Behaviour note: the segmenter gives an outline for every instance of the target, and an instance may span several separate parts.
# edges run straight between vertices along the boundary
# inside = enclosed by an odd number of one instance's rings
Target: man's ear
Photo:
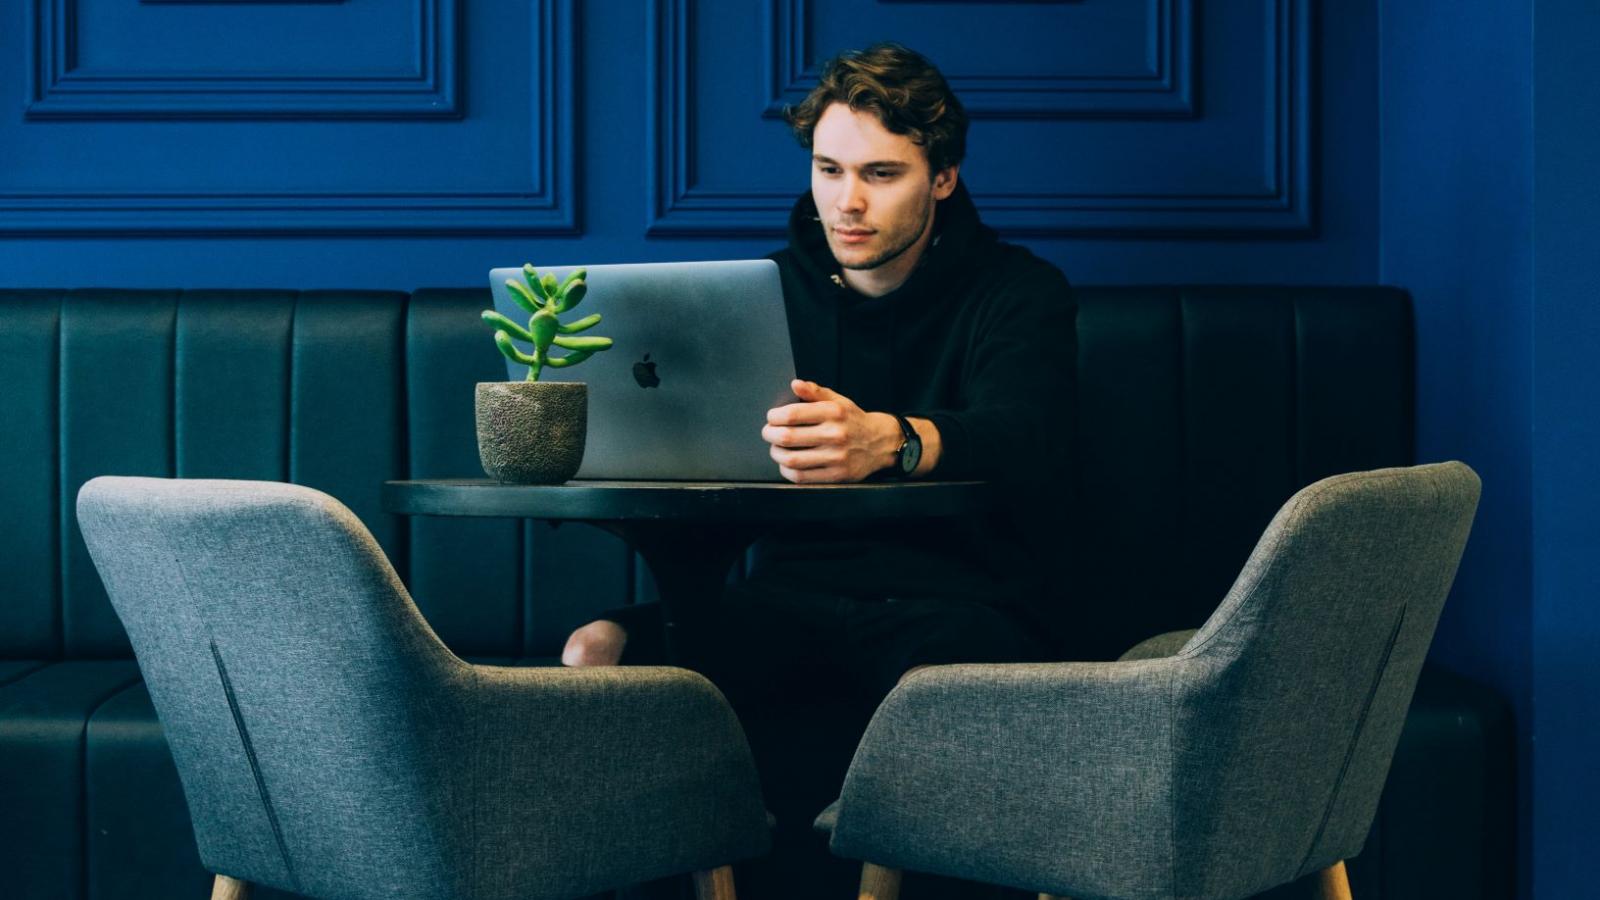
[[[959,172],[959,165],[952,165],[936,173],[934,177],[932,186],[934,198],[938,200],[944,200],[952,194],[957,184]]]

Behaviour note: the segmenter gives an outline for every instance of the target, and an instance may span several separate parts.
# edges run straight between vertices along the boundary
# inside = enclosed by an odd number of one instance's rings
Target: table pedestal
[[[588,523],[620,537],[642,557],[655,579],[663,611],[665,651],[668,661],[682,663],[676,630],[697,613],[708,612],[715,607],[705,599],[719,596],[724,588],[728,571],[757,536],[757,529],[749,524],[637,520],[625,521],[611,520]]]

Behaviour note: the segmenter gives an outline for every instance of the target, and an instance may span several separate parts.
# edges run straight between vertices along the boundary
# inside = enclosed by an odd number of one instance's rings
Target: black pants
[[[836,798],[855,748],[873,711],[906,671],[920,664],[1044,661],[1049,653],[1024,621],[974,600],[943,598],[861,598],[800,589],[757,579],[729,587],[720,598],[682,611],[672,629],[673,662],[701,672],[722,691],[738,714],[752,746],[767,805],[777,820],[772,855],[739,868],[739,894],[757,898],[853,897],[861,864],[831,856],[826,837],[812,830],[814,816]],[[623,664],[663,664],[662,612],[655,604],[640,604],[603,613],[629,631]],[[992,897],[995,891],[945,879],[920,878],[908,873],[907,887],[919,898]]]

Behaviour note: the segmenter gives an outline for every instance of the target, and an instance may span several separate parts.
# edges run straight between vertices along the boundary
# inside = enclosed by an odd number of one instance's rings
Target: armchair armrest
[[[474,666],[470,687],[475,734],[471,735],[471,801],[485,897],[526,896],[530,884],[552,897],[580,896],[672,873],[712,868],[765,853],[768,843],[766,816],[751,754],[736,717],[714,685],[693,671],[667,667],[513,668]]]
[[[1132,662],[937,666],[911,674],[885,699],[864,735],[844,785],[831,846],[836,854],[880,864],[1065,895],[1139,895],[1171,889],[1172,691],[1183,660],[1157,659]],[[1145,884],[1124,881],[1129,868],[1138,868]],[[1133,867],[1121,864],[1129,858],[1166,863]]]

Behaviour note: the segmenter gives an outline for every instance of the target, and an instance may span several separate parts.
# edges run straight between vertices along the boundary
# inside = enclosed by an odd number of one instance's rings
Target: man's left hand
[[[897,420],[887,413],[864,411],[847,397],[813,382],[796,379],[790,385],[799,402],[769,410],[761,436],[771,445],[770,452],[784,478],[793,483],[831,483],[858,482],[894,462],[894,454],[903,439]]]

